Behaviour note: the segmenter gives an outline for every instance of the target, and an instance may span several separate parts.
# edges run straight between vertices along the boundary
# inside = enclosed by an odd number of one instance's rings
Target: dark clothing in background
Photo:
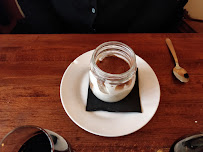
[[[60,33],[64,32],[65,33],[67,32],[64,24],[62,20],[60,20],[53,7],[52,8],[51,0],[17,0],[22,10],[25,15],[25,18],[22,20],[20,20],[15,28],[12,32],[13,33],[24,33],[39,34]]]
[[[7,16],[4,12],[5,12],[5,7],[4,9],[3,5],[0,4],[0,25],[5,25],[9,24],[9,20]]]
[[[178,32],[176,27],[183,15],[183,8],[187,1],[188,0],[17,0],[20,6],[26,17],[22,20],[18,21],[17,25],[11,33],[130,33],[153,33],[174,32]]]

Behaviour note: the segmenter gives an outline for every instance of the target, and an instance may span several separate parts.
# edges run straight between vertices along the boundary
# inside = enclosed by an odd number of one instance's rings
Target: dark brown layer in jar
[[[126,82],[116,86],[115,90],[122,90],[126,84],[127,86],[130,85],[132,83],[132,79],[130,79],[130,80]]]
[[[98,59],[96,63],[99,68],[105,72],[112,74],[120,74],[125,72],[129,70],[130,68],[129,64],[127,62],[120,58],[116,56],[109,56],[105,57],[102,61],[99,60]]]

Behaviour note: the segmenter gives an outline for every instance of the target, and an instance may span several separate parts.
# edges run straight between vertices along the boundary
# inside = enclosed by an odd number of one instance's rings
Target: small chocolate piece
[[[186,78],[189,78],[189,76],[187,72],[186,74],[184,74],[185,79]]]

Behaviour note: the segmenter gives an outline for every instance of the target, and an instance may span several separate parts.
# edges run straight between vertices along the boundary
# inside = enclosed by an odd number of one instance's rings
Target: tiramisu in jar
[[[91,59],[90,64],[90,69],[89,73],[90,81],[90,87],[94,95],[101,100],[107,102],[114,102],[119,101],[126,97],[131,91],[134,86],[136,78],[136,73],[135,75],[137,68],[136,61],[136,57],[134,51],[128,46],[120,42],[112,41],[101,44],[97,47],[94,52]]]

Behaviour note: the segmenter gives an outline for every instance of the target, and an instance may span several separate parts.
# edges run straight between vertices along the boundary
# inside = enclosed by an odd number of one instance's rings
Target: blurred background
[[[148,0],[143,0],[142,2],[136,1],[129,1],[129,3],[133,3],[132,8],[124,9],[129,11],[126,16],[122,15],[125,13],[117,9],[115,4],[119,3],[119,1],[113,1],[105,3],[116,7],[111,7],[112,11],[116,11],[121,18],[115,18],[110,15],[111,13],[99,11],[95,13],[82,16],[85,13],[71,14],[67,11],[73,6],[68,7],[71,1],[61,0],[0,0],[0,34],[33,34],[78,33],[203,33],[203,0],[156,0],[152,1]],[[94,20],[93,14],[96,14],[96,18],[100,18],[100,20],[96,19],[96,28],[90,28],[90,16]],[[124,24],[130,22],[125,18],[132,13],[136,12],[136,17],[130,20],[132,25],[126,26]],[[100,3],[102,7],[97,9],[101,11],[103,6],[101,1],[96,1],[98,5]],[[83,2],[76,0],[74,5],[77,6]],[[83,20],[82,24],[75,24],[80,23],[77,18],[81,18],[80,21]],[[106,18],[103,14],[107,13]],[[95,26],[94,24],[91,23],[91,26]],[[120,1],[120,5],[124,2]],[[71,17],[72,21],[69,21]]]

